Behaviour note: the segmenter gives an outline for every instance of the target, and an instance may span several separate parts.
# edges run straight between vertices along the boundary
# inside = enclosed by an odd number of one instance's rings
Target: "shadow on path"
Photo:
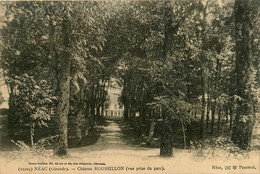
[[[140,146],[139,148],[134,146],[129,145],[122,140],[123,136],[123,133],[119,126],[113,119],[107,118],[105,120],[106,124],[104,125],[100,125],[95,127],[95,128],[98,132],[96,133],[99,134],[99,137],[96,143],[92,145],[78,148],[74,148],[74,150],[85,151],[99,151],[111,149],[122,150],[131,149],[133,150],[137,148],[140,149]]]

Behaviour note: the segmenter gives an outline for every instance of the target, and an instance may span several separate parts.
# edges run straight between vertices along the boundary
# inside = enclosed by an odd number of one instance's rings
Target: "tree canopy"
[[[259,93],[259,71],[258,54],[259,14],[256,0],[242,0],[219,2],[210,1],[178,0],[174,1],[146,1],[112,2],[108,1],[78,2],[0,2],[5,10],[5,15],[1,29],[1,65],[6,83],[9,89],[9,109],[8,126],[10,136],[14,135],[18,127],[24,128],[30,137],[32,147],[37,141],[37,128],[54,126],[55,133],[45,135],[54,137],[54,152],[58,155],[67,155],[67,139],[69,131],[68,125],[73,124],[77,131],[76,135],[80,143],[82,135],[83,124],[87,124],[89,128],[93,128],[102,117],[108,101],[108,88],[112,77],[116,79],[118,84],[122,89],[119,101],[124,107],[124,119],[139,129],[142,136],[148,128],[153,131],[154,122],[158,123],[161,133],[161,156],[171,156],[175,134],[182,134],[184,148],[188,147],[194,130],[199,129],[199,140],[211,135],[221,135],[223,121],[228,124],[226,130],[233,131],[232,140],[240,147],[246,149],[250,144],[250,138],[244,138],[252,133]],[[149,130],[149,137],[152,137],[153,132]],[[243,140],[238,139],[240,135],[244,136]]]

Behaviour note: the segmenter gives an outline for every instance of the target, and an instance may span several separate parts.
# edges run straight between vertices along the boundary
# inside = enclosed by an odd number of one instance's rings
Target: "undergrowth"
[[[25,157],[29,159],[35,158],[39,159],[40,158],[47,158],[53,155],[49,153],[50,152],[46,150],[46,145],[52,145],[54,140],[57,137],[55,136],[49,136],[51,137],[46,137],[39,140],[34,145],[30,146],[24,143],[24,141],[17,141],[11,140],[12,144],[13,143],[19,148],[16,152],[14,157],[17,158],[25,158]]]
[[[217,159],[215,158],[222,159],[227,159],[225,160],[232,159],[241,159],[248,158],[248,151],[242,150],[233,143],[230,139],[231,138],[222,137],[218,137],[211,141],[208,140],[204,141],[193,141],[189,143],[191,144],[189,152],[192,153],[193,157],[197,158],[212,159]]]

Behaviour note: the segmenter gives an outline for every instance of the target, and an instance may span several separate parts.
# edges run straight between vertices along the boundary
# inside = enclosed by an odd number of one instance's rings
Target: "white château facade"
[[[115,79],[111,79],[111,83],[109,88],[108,91],[109,102],[109,106],[106,110],[105,109],[103,114],[104,116],[119,117],[123,117],[123,106],[120,106],[118,102],[118,99],[120,95],[121,91],[121,90],[117,84],[115,83]]]

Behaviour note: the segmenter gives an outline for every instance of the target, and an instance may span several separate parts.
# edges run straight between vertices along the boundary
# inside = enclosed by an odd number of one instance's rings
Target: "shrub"
[[[190,151],[193,155],[194,157],[205,158],[205,159],[208,158],[210,159],[215,158],[228,159],[233,158],[240,159],[248,157],[248,152],[244,150],[242,150],[233,143],[230,139],[231,138],[222,137],[219,137],[215,138],[211,141],[207,140],[203,142],[201,141],[196,141],[190,142],[191,144]]]

